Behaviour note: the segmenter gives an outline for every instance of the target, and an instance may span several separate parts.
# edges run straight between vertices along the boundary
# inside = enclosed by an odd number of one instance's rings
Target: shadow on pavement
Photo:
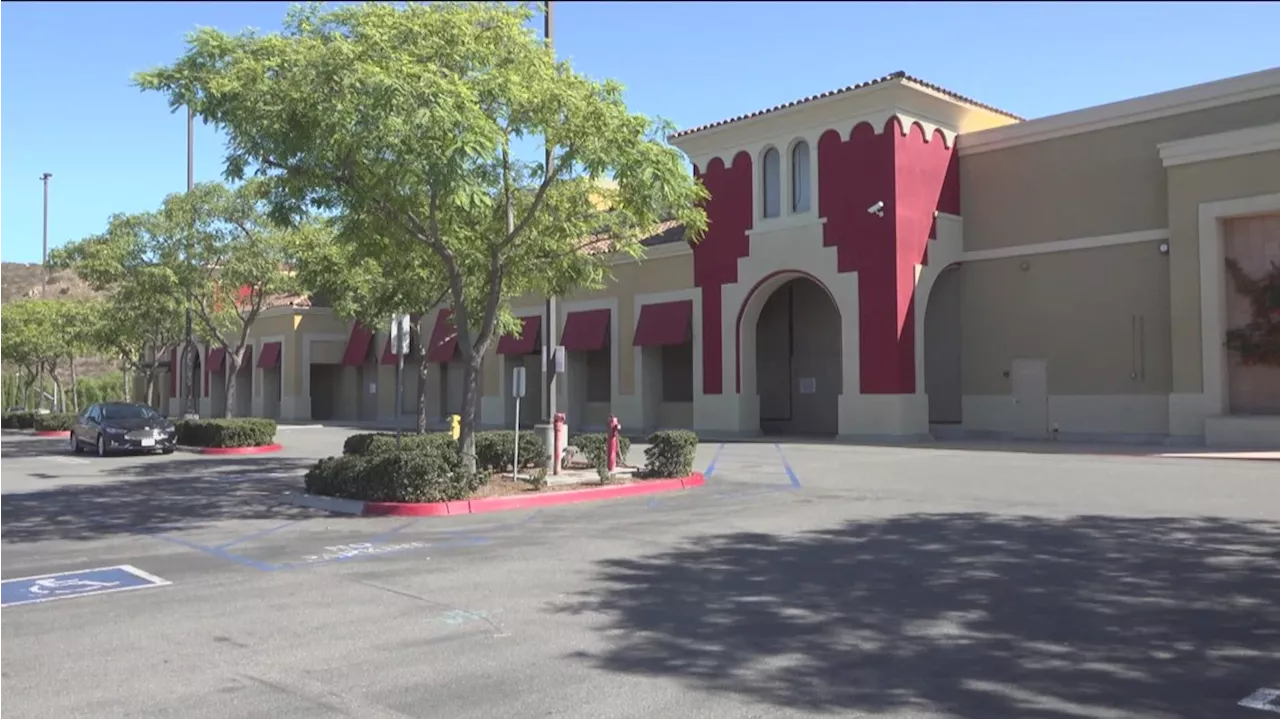
[[[4,442],[2,456],[7,459],[52,456],[75,456],[68,450],[68,439],[64,437],[46,438],[27,436],[15,441]]]
[[[0,537],[5,544],[54,540],[92,540],[112,536],[153,533],[196,528],[219,521],[230,520],[310,516],[310,511],[276,504],[282,492],[301,489],[301,475],[314,461],[306,458],[263,458],[237,459],[233,464],[197,459],[165,459],[168,461],[121,465],[105,471],[117,481],[66,485],[46,490],[4,494],[0,501]],[[109,463],[115,458],[93,459]]]
[[[788,708],[837,713],[902,711],[960,717],[1043,719],[1098,717],[1248,717],[1234,704],[1254,690],[1280,682],[1280,524],[1215,519],[1078,517],[1065,520],[973,514],[937,514],[848,523],[828,530],[789,536],[743,533],[706,536],[685,548],[649,557],[605,560],[598,570],[599,587],[556,611],[601,616],[612,646],[601,654],[575,654],[607,671],[679,678],[698,690],[730,693]]]

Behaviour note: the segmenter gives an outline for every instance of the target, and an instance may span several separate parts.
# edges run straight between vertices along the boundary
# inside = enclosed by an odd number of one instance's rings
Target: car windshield
[[[155,411],[148,407],[138,405],[122,404],[116,405],[103,405],[103,417],[108,420],[137,419],[149,419],[159,417]]]

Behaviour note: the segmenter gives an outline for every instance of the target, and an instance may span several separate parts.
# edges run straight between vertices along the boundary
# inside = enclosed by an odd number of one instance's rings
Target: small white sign
[[[370,382],[369,385],[368,392],[371,394],[377,394],[377,382]]]
[[[562,374],[566,372],[566,363],[567,353],[563,345],[557,345],[555,348],[555,370],[557,374]]]
[[[803,377],[799,379],[799,392],[802,394],[816,394],[816,378],[808,377]]]
[[[517,366],[513,368],[512,381],[512,385],[513,397],[518,398],[522,398],[526,396],[526,368],[522,366]]]

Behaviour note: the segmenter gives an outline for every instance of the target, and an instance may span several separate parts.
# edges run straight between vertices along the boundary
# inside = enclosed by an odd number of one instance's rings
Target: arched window
[[[763,186],[764,218],[774,218],[780,215],[781,196],[780,155],[776,148],[771,148],[765,152],[763,160]]]
[[[795,144],[792,150],[792,174],[791,189],[792,211],[796,213],[808,212],[810,208],[810,157],[809,148],[806,142],[800,141]]]

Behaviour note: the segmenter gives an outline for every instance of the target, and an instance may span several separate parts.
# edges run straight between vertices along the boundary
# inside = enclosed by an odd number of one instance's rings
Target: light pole
[[[43,300],[47,295],[48,269],[48,218],[49,196],[49,180],[53,177],[52,173],[45,172],[39,178],[43,184],[43,216],[42,239],[42,273],[41,296]],[[43,364],[41,364],[38,371],[37,384],[38,391],[37,398],[37,409],[41,406],[44,400],[43,381]]]
[[[39,178],[43,184],[43,219],[42,242],[42,276],[41,297],[44,297],[47,291],[48,271],[48,229],[49,207],[49,180],[53,177],[52,173],[45,172]]]
[[[557,330],[557,298],[552,294],[547,297],[545,309],[546,315],[546,325],[543,331],[545,365],[544,369],[547,400],[544,404],[543,420],[546,445],[550,459],[549,468],[553,474],[559,474],[560,463],[557,457],[558,448],[556,443],[554,422],[557,411],[557,378],[555,353]],[[553,5],[551,0],[544,0],[544,37],[548,50],[553,49]],[[544,141],[545,147],[545,160],[544,171],[548,177],[552,171],[553,147]]]
[[[186,312],[184,362],[184,417],[198,418],[194,383],[196,352],[193,342],[192,329],[192,309],[188,301]],[[188,106],[187,117],[187,193],[192,192],[194,185],[194,109]]]

